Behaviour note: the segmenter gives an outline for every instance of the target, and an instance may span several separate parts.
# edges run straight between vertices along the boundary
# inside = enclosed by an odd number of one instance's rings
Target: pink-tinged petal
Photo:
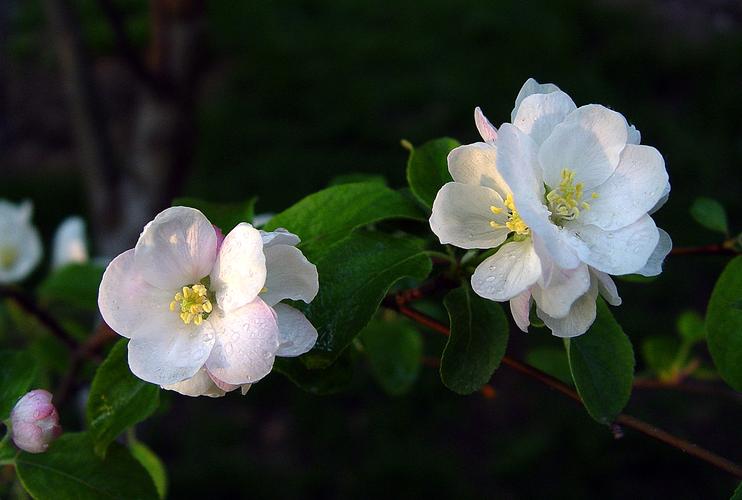
[[[547,94],[561,90],[555,85],[550,83],[540,84],[533,78],[529,78],[522,86],[517,95],[513,109],[511,113],[511,122],[514,122],[520,106],[524,99],[531,95],[538,94]]]
[[[221,390],[225,392],[231,392],[241,386],[227,383],[221,380],[210,372],[209,372],[207,368],[206,372],[215,385]]]
[[[449,182],[442,187],[437,194],[433,204],[430,222],[431,229],[438,237],[442,244],[451,244],[460,248],[471,249],[475,248],[484,249],[495,248],[504,242],[510,230],[505,227],[508,217],[502,198],[496,191],[486,187],[455,182]],[[491,224],[494,220],[501,227],[493,228]],[[491,207],[501,210],[499,214],[494,214]]]
[[[658,243],[644,266],[636,272],[641,275],[650,277],[659,275],[662,271],[663,261],[672,249],[672,242],[671,238],[667,232],[659,228],[658,227],[659,237]]]
[[[618,166],[615,171],[605,182],[594,189],[596,197],[588,200],[590,208],[580,213],[580,224],[592,224],[607,230],[614,230],[631,224],[650,211],[665,193],[664,189],[668,184],[668,178],[663,157],[655,148],[648,146],[627,145],[623,151]]]
[[[225,391],[218,387],[215,383],[209,376],[205,368],[201,368],[193,377],[174,384],[167,385],[162,387],[164,389],[174,391],[186,396],[195,397],[203,396],[214,397],[221,397],[225,395]]]
[[[176,311],[166,315],[155,316],[141,326],[136,336],[131,339],[128,345],[128,360],[131,371],[138,377],[148,382],[163,386],[168,386],[190,378],[204,365],[214,345],[215,335],[210,319],[197,326],[193,323],[185,325]]]
[[[490,122],[483,113],[480,107],[476,107],[474,113],[475,123],[478,131],[485,142],[494,142],[497,137],[497,129]]]
[[[645,215],[633,224],[613,231],[606,231],[592,225],[578,226],[570,228],[578,238],[585,243],[585,247],[580,252],[580,257],[582,261],[600,271],[613,275],[632,274],[643,268],[654,251],[659,240],[659,232],[651,217]]]
[[[576,109],[576,105],[568,95],[560,91],[556,91],[548,94],[534,94],[527,97],[523,100],[512,123],[519,129],[531,137],[537,145],[542,144],[558,124],[562,122],[566,116]]]
[[[592,283],[587,293],[582,296],[573,303],[568,314],[562,318],[553,318],[538,308],[536,310],[537,315],[552,332],[554,336],[565,338],[575,337],[584,334],[590,327],[595,320],[596,316],[596,302],[598,291],[596,283]]]
[[[537,284],[531,290],[533,298],[539,308],[553,318],[562,318],[568,314],[573,303],[588,291],[591,281],[587,266],[583,264],[572,270],[556,268],[553,273],[551,281],[548,287],[542,287]]]
[[[597,280],[598,290],[600,294],[611,306],[621,306],[622,300],[618,293],[617,287],[611,277],[607,274],[591,268],[590,271],[592,277]]]
[[[316,342],[318,334],[315,328],[300,311],[285,304],[277,304],[274,308],[277,315],[277,320],[279,331],[279,348],[276,355],[282,357],[293,357],[302,355],[312,349]]]
[[[264,249],[274,245],[287,245],[296,246],[301,242],[300,238],[296,235],[283,228],[278,228],[273,231],[269,232],[261,230],[259,231],[263,240]]]
[[[497,164],[497,147],[493,144],[479,142],[457,147],[450,152],[447,159],[449,172],[455,182],[488,187],[505,198],[510,191],[499,172]]]
[[[59,416],[55,407],[51,402],[52,394],[45,390],[37,389],[26,393],[15,405],[10,415],[11,427],[10,434],[16,446],[27,452],[34,453],[41,453],[47,450],[49,444],[61,434],[62,429],[59,423]]]
[[[530,322],[531,295],[530,291],[526,291],[511,299],[509,302],[511,313],[516,324],[520,330],[527,333]]]
[[[532,139],[517,128],[509,124],[503,124],[499,131],[498,142],[498,161],[501,174],[512,190],[514,203],[521,218],[530,228],[534,241],[545,250],[560,268],[572,269],[581,264],[576,250],[583,245],[573,235],[554,224],[550,219],[550,213],[543,203],[544,195],[544,188],[536,155],[536,146]]]
[[[218,227],[214,225],[214,228],[216,236],[216,254],[218,255],[222,245],[225,238],[225,236],[219,227]]]
[[[276,353],[279,347],[279,330],[274,311],[259,298],[254,301],[229,313],[213,315],[208,320],[214,324],[217,335],[216,343],[206,363],[208,371],[222,381],[230,384],[239,385],[258,381],[271,371]]]
[[[504,245],[493,255],[484,260],[476,269],[471,279],[472,288],[480,296],[487,299],[497,301],[504,301],[509,300],[525,291],[538,280],[541,273],[540,262],[529,239],[521,242],[511,242]]]
[[[174,297],[174,292],[160,289],[153,286],[140,274],[135,264],[135,251],[131,249],[121,254],[110,263],[104,273],[99,289],[98,303],[99,309],[104,320],[112,329],[120,335],[129,338],[137,335],[138,330],[154,316],[163,315],[176,315],[169,310],[169,306]]]
[[[621,114],[599,105],[587,105],[579,108],[568,115],[561,123],[557,125],[539,148],[538,159],[543,170],[544,182],[552,189],[559,185],[563,169],[569,169],[575,173],[575,183],[582,183],[585,190],[589,190],[606,181],[617,167],[621,153],[627,144],[627,122]]]
[[[309,303],[315,298],[319,289],[319,281],[316,266],[307,260],[301,251],[294,246],[286,245],[274,245],[265,249],[266,268],[267,272],[264,291],[260,293],[260,298],[268,304],[272,306],[285,299],[299,300]]]
[[[176,290],[183,286],[195,283],[210,273],[216,256],[217,239],[214,227],[200,211],[187,207],[170,207],[159,214],[144,229],[135,247],[135,255],[136,267],[149,283],[161,289]]]
[[[253,301],[264,287],[266,278],[266,269],[265,256],[263,252],[263,240],[259,231],[247,223],[240,223],[226,236],[216,260],[211,276],[211,286],[216,295],[217,303],[226,312],[230,312]]]

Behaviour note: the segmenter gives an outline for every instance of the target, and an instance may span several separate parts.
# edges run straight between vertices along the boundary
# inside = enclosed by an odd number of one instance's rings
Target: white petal
[[[192,377],[205,363],[214,345],[214,330],[208,319],[200,325],[184,324],[177,313],[168,311],[169,314],[160,314],[151,317],[138,328],[128,345],[128,358],[131,371],[141,379],[162,386],[174,384]]]
[[[641,132],[633,125],[629,125],[627,133],[627,144],[639,145],[641,142]]]
[[[548,287],[543,287],[537,284],[530,290],[534,300],[539,308],[551,317],[562,318],[568,314],[572,305],[576,300],[587,292],[590,286],[590,276],[586,265],[581,265],[572,270],[557,268],[553,272],[551,281]]]
[[[83,263],[87,262],[89,258],[85,233],[85,223],[81,217],[73,216],[66,219],[61,223],[56,232],[53,241],[52,268],[57,269],[71,263]]]
[[[213,325],[216,332],[216,343],[206,363],[208,370],[219,379],[229,384],[239,385],[258,381],[271,371],[276,353],[279,347],[279,332],[275,314],[271,308],[260,299],[256,299],[252,302],[229,313],[209,316],[209,320]]]
[[[477,248],[486,249],[497,247],[504,242],[510,230],[503,226],[507,219],[507,211],[499,194],[493,190],[486,187],[456,182],[449,182],[440,189],[434,201],[430,221],[431,229],[439,238],[442,244],[451,244],[460,248],[471,249]],[[503,210],[498,214],[494,214],[491,209],[492,205]],[[494,228],[489,224],[494,221],[502,227]]]
[[[537,145],[541,145],[551,133],[555,126],[562,122],[568,114],[575,110],[576,106],[568,95],[560,91],[556,91],[548,94],[534,94],[527,97],[523,100],[512,123],[518,128],[532,138]]]
[[[314,327],[301,312],[296,309],[285,304],[278,304],[273,308],[277,315],[277,320],[279,331],[279,348],[276,355],[283,357],[293,357],[301,355],[311,350],[315,344],[318,337],[318,333]]]
[[[659,233],[651,217],[645,215],[633,224],[613,231],[606,231],[592,225],[578,226],[570,229],[585,243],[585,248],[579,250],[581,260],[591,266],[603,272],[613,275],[618,275],[635,273],[645,265],[657,245],[659,238]]]
[[[158,214],[154,220],[146,225],[135,247],[136,265],[148,282],[162,289],[175,289],[195,283],[210,273],[216,254],[217,239],[214,227],[200,211],[187,207],[171,207]]]
[[[490,122],[483,113],[480,107],[476,107],[474,114],[476,127],[482,138],[486,142],[492,142],[496,140],[497,136],[497,129]]]
[[[504,198],[510,190],[499,173],[497,165],[497,147],[492,144],[478,142],[473,144],[460,146],[452,150],[448,156],[448,168],[453,180],[460,183],[485,186],[496,191]]]
[[[657,211],[668,201],[670,192],[671,190],[671,186],[669,182],[664,186],[660,199],[657,202],[647,213],[651,215]]]
[[[621,152],[627,144],[627,123],[621,114],[599,105],[587,105],[579,108],[567,116],[562,123],[556,126],[551,134],[540,147],[538,157],[544,173],[544,183],[554,189],[560,184],[562,170],[566,168],[575,172],[575,182],[582,183],[586,191],[604,182],[614,171],[619,162]]]
[[[500,172],[512,191],[515,205],[522,219],[530,228],[537,246],[541,244],[559,266],[566,269],[572,269],[578,266],[580,262],[575,249],[582,245],[574,236],[553,224],[550,219],[550,213],[543,203],[544,189],[536,154],[536,145],[530,137],[511,124],[503,124],[498,134],[498,159]]]
[[[15,219],[0,220],[0,253],[9,252],[11,257],[9,265],[5,266],[0,263],[0,284],[14,283],[20,281],[29,275],[40,262],[43,252],[41,239],[36,228],[24,221],[20,223]]]
[[[554,336],[565,338],[574,337],[584,334],[590,328],[596,317],[596,312],[597,284],[593,283],[587,293],[586,293],[574,302],[568,314],[562,318],[553,318],[538,308],[536,311],[538,316],[552,332]]]
[[[589,198],[590,209],[580,212],[580,222],[584,224],[592,224],[607,230],[617,229],[633,223],[650,210],[664,194],[664,189],[668,184],[668,178],[663,157],[655,148],[648,146],[627,145],[621,155],[620,161],[614,173],[602,184],[595,188],[596,198]]]
[[[635,273],[647,276],[658,276],[662,271],[662,267],[665,257],[668,255],[672,248],[672,242],[668,233],[658,227],[659,235],[659,239],[657,245],[644,266]]]
[[[301,242],[300,238],[296,235],[283,228],[277,228],[275,231],[267,232],[260,229],[260,233],[263,240],[263,244],[265,248],[278,244],[296,246]]]
[[[618,293],[617,287],[611,277],[607,274],[592,268],[590,270],[592,276],[597,280],[598,290],[600,294],[610,305],[615,306],[621,305],[622,301]]]
[[[205,368],[201,368],[193,377],[177,383],[163,386],[163,389],[174,391],[187,396],[196,397],[200,396],[219,397],[224,396],[226,392],[218,387],[209,376]]]
[[[479,295],[484,298],[497,301],[509,300],[527,290],[539,277],[541,273],[540,263],[530,240],[525,240],[520,242],[511,242],[504,245],[493,255],[484,260],[476,269],[471,279],[472,288]]]
[[[267,272],[264,291],[260,293],[260,298],[268,304],[272,306],[285,299],[300,300],[309,303],[315,298],[319,289],[318,273],[315,265],[308,261],[301,251],[295,247],[287,245],[275,245],[265,249],[266,268]]]
[[[270,221],[276,214],[268,212],[254,215],[252,223],[254,227],[258,228],[262,227]]]
[[[160,289],[149,284],[138,270],[135,264],[135,251],[131,249],[121,254],[112,261],[105,270],[99,289],[98,302],[99,309],[104,320],[115,332],[127,338],[135,336],[140,328],[154,317],[160,315],[171,315],[177,318],[177,314],[169,310],[169,306],[174,298],[174,292]]]
[[[530,322],[531,292],[526,291],[510,299],[509,303],[512,316],[518,328],[527,333]]]
[[[211,274],[211,286],[216,294],[217,303],[225,312],[229,312],[253,301],[258,294],[264,287],[266,279],[266,269],[265,256],[263,250],[263,240],[259,231],[247,223],[240,223],[225,237]]]
[[[550,83],[544,84],[539,84],[534,78],[529,78],[524,84],[519,91],[516,98],[514,108],[511,113],[511,122],[515,122],[515,117],[523,100],[527,97],[534,94],[547,94],[561,90],[555,85]]]

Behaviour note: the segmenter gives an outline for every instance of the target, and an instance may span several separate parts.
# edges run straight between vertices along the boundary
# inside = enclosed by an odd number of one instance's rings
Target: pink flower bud
[[[13,441],[20,449],[32,453],[41,453],[47,450],[49,444],[61,434],[62,429],[59,423],[59,416],[55,407],[51,402],[52,394],[45,390],[36,389],[23,396],[16,404],[11,414],[12,437]]]

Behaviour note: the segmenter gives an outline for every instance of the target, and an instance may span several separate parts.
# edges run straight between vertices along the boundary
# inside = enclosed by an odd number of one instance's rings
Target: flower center
[[[521,218],[516,209],[513,201],[512,194],[508,194],[504,202],[505,208],[496,207],[494,205],[489,208],[495,215],[499,215],[503,210],[507,210],[508,220],[503,224],[501,224],[496,221],[490,221],[490,226],[494,228],[506,228],[520,236],[526,236],[530,233],[530,229]]]
[[[0,269],[10,269],[14,265],[17,260],[19,255],[18,251],[15,247],[9,246],[0,247]]]
[[[207,287],[200,283],[183,287],[181,291],[175,294],[174,299],[170,304],[170,310],[178,312],[181,319],[185,324],[190,324],[191,320],[195,325],[199,325],[207,318],[213,309],[209,296]]]
[[[567,221],[571,221],[578,218],[581,210],[589,210],[591,205],[587,202],[582,200],[584,193],[584,187],[582,183],[575,183],[575,172],[566,168],[561,171],[561,180],[558,186],[547,193],[546,199],[551,215],[552,221],[557,224],[561,224]],[[598,198],[598,194],[593,192],[591,198]]]

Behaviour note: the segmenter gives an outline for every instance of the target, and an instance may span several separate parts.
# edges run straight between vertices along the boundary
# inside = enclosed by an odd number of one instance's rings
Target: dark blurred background
[[[720,237],[696,225],[687,210],[695,196],[716,197],[729,211],[733,230],[740,231],[742,144],[742,4],[737,0],[590,1],[355,1],[1,0],[0,9],[0,198],[34,200],[36,221],[48,243],[57,224],[70,213],[86,216],[96,255],[111,256],[133,245],[142,225],[176,196],[185,195],[216,201],[236,201],[258,194],[258,212],[279,211],[343,173],[383,174],[392,186],[403,187],[407,153],[399,144],[404,137],[415,144],[446,134],[467,143],[477,140],[472,111],[479,104],[495,124],[508,120],[516,93],[527,77],[557,84],[579,104],[602,103],[621,112],[642,131],[642,140],[664,154],[672,185],[671,201],[654,217],[679,246],[717,242]],[[572,402],[504,368],[494,377],[495,398],[454,396],[441,385],[434,368],[425,368],[411,394],[398,398],[387,397],[361,369],[350,392],[332,397],[308,396],[277,374],[256,385],[247,396],[194,400],[167,394],[163,411],[139,429],[140,437],[163,457],[171,474],[171,497],[376,498],[380,496],[446,498],[728,498],[735,481],[703,463],[631,432],[618,441]],[[667,262],[665,275],[650,283],[619,283],[625,304],[614,312],[637,347],[647,335],[673,331],[676,315],[689,308],[703,313],[715,280],[727,259],[720,257],[678,257]],[[742,461],[740,400],[668,390],[636,390],[627,410],[734,459]],[[539,329],[530,334],[514,333],[508,351],[520,357],[534,349],[560,347],[560,342]],[[443,344],[432,335],[425,336],[425,354],[439,357]],[[709,359],[704,349],[697,349],[700,361]]]

